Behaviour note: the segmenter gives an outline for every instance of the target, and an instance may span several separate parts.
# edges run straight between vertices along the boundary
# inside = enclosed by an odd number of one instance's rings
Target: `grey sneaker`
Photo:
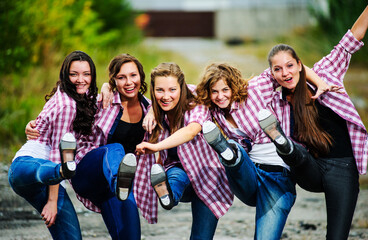
[[[216,124],[211,121],[205,121],[202,127],[203,129],[203,135],[208,144],[226,161],[231,164],[235,162],[237,158],[237,154],[236,152],[230,145],[224,137],[219,129],[216,125]]]
[[[166,178],[166,174],[164,168],[159,164],[154,164],[151,168],[151,175],[150,180],[151,178],[151,184],[155,191],[159,199],[159,201],[161,205],[164,209],[169,210],[173,208],[174,204],[174,203],[171,190]]]
[[[292,147],[289,141],[281,128],[279,123],[277,119],[270,111],[266,109],[263,109],[259,111],[258,116],[258,120],[261,127],[261,128],[275,145],[278,151],[283,154],[287,154],[291,152],[292,148]]]
[[[116,195],[119,200],[123,201],[127,199],[131,188],[137,166],[137,163],[135,155],[131,153],[129,153],[125,155],[120,163],[118,171],[117,181],[116,188]]]
[[[61,158],[61,162],[62,174],[63,178],[68,179],[72,178],[75,174],[76,170],[76,163],[74,157],[75,157],[76,149],[76,140],[73,134],[71,133],[66,133],[62,138],[60,141],[59,145],[59,149]]]

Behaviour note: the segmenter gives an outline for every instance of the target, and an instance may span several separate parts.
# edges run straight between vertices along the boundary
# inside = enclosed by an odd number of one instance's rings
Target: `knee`
[[[109,144],[105,146],[107,147],[111,150],[116,151],[122,152],[120,153],[125,154],[125,151],[123,146],[119,143],[111,143],[113,144]]]

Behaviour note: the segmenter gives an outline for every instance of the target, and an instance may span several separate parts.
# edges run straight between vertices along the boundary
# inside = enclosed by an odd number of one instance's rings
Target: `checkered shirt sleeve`
[[[327,83],[331,85],[337,85],[343,87],[343,93],[326,92],[317,100],[323,105],[330,108],[341,117],[346,120],[354,155],[359,173],[366,174],[368,153],[368,139],[367,132],[357,111],[355,108],[344,87],[343,80],[351,59],[351,55],[360,49],[364,44],[356,39],[349,29],[348,31],[330,53],[315,64],[312,69]],[[254,79],[258,82],[259,90],[261,91],[262,97],[269,110],[272,110],[280,122],[282,128],[287,136],[290,136],[290,106],[286,101],[282,100],[281,90],[280,86],[275,79],[273,79],[269,69]]]
[[[51,146],[50,161],[57,163],[61,162],[59,147],[59,143],[63,135],[68,132],[75,134],[72,130],[72,123],[75,118],[76,114],[76,102],[65,93],[57,89],[54,95],[45,104],[43,109],[39,115],[36,119],[36,129],[40,132],[40,137],[36,140],[44,144]]]
[[[314,65],[313,70],[326,82],[330,85],[337,85],[343,87],[343,93],[328,92],[322,95],[319,99],[321,104],[330,108],[341,117],[346,120],[354,155],[359,173],[362,174],[366,174],[368,153],[368,137],[366,129],[353,103],[347,93],[344,87],[343,81],[349,65],[352,54],[359,50],[364,44],[356,39],[355,38],[350,30],[348,31],[330,53]]]
[[[217,155],[205,141],[201,132],[190,141],[182,145],[178,146],[178,155],[182,165],[186,172],[198,197],[207,205],[218,219],[225,214],[231,205],[233,200],[233,195],[230,189],[223,166],[220,162]],[[143,216],[150,223],[157,223],[157,198],[152,188],[149,183],[151,166],[155,163],[154,155],[142,155],[139,160],[135,181],[134,192],[138,206],[141,210]],[[202,125],[204,121],[209,120],[210,116],[207,107],[200,105],[184,113],[184,124],[185,126],[192,122],[196,122]],[[169,136],[169,132],[165,129],[160,136],[159,141],[161,141]],[[163,163],[167,155],[167,150],[160,152]]]

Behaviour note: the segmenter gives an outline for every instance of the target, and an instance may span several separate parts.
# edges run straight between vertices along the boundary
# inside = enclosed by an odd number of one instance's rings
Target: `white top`
[[[17,157],[24,156],[30,156],[34,158],[38,158],[42,159],[49,160],[51,148],[49,145],[43,144],[39,142],[32,140],[28,140],[18,151],[12,161],[14,161]]]
[[[256,163],[272,165],[280,165],[288,169],[289,171],[290,167],[286,164],[285,164],[279,155],[277,154],[275,145],[272,143],[264,143],[260,144],[256,144],[252,145],[252,149],[248,154],[251,160]]]

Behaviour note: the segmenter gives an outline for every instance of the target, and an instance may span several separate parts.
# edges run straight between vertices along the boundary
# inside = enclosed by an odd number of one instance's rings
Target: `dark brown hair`
[[[98,90],[96,84],[96,69],[93,61],[89,55],[81,51],[72,51],[65,59],[61,67],[59,75],[59,79],[56,85],[50,93],[45,96],[45,100],[48,101],[56,92],[58,87],[70,97],[76,101],[76,105],[77,109],[76,116],[73,122],[73,130],[77,133],[85,135],[90,135],[92,131],[92,126],[94,122],[94,116],[97,110],[96,101]],[[73,61],[86,61],[89,63],[91,75],[91,83],[87,93],[83,95],[78,94],[76,90],[76,86],[70,81],[69,76],[70,67]]]
[[[116,88],[116,84],[114,79],[116,76],[120,71],[122,65],[129,62],[134,62],[137,67],[140,77],[141,86],[139,90],[139,92],[143,95],[146,93],[147,89],[147,85],[145,81],[145,75],[142,64],[141,64],[137,58],[128,54],[120,54],[112,59],[110,63],[108,68],[109,72],[109,83],[111,90],[115,90]]]
[[[308,86],[306,80],[306,75],[304,66],[301,62],[295,51],[291,46],[284,44],[280,44],[273,47],[269,53],[268,60],[270,68],[272,69],[272,58],[281,51],[289,53],[297,62],[301,64],[302,68],[299,81],[295,88],[294,92],[288,92],[292,98],[291,102],[293,107],[295,124],[294,129],[294,137],[299,141],[306,144],[310,152],[316,157],[326,155],[330,151],[330,147],[332,144],[332,137],[323,129],[322,129],[318,122],[318,111],[312,98],[311,100],[312,90]]]

